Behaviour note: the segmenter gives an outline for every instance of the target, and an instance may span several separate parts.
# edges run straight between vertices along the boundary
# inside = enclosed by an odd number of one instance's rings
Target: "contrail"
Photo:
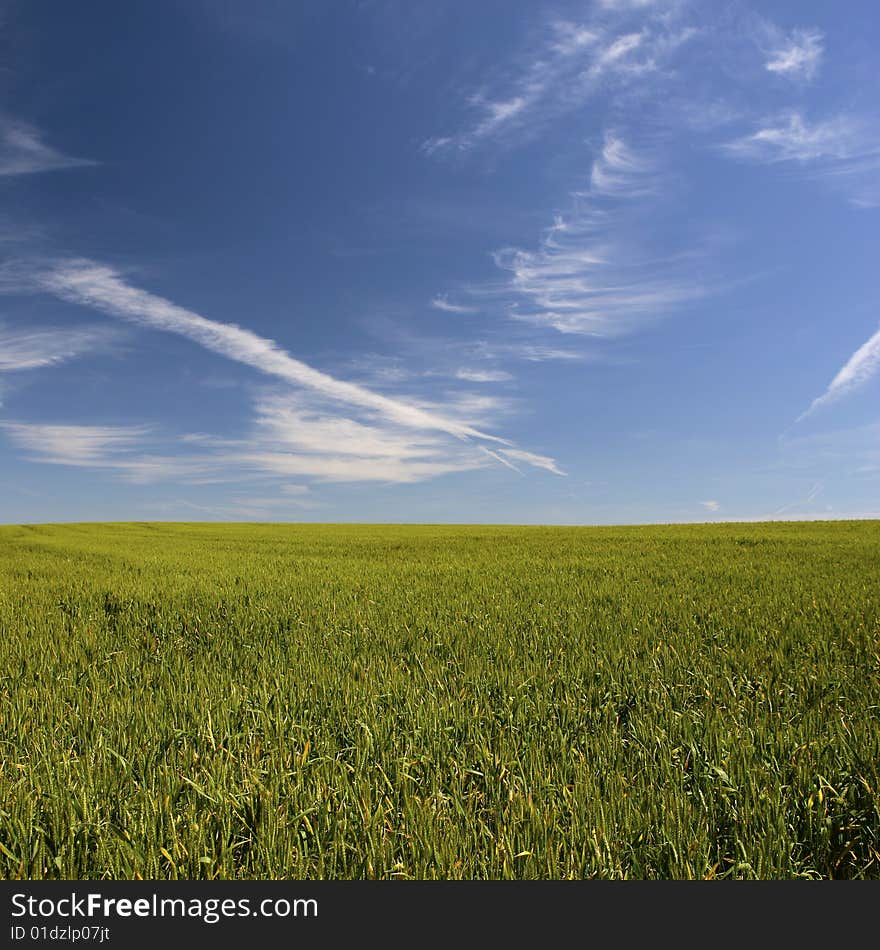
[[[360,385],[340,380],[320,371],[293,357],[272,341],[236,325],[211,320],[125,282],[114,269],[85,259],[62,262],[39,274],[37,279],[40,287],[62,299],[89,307],[132,322],[183,336],[220,355],[255,368],[261,372],[313,390],[336,401],[376,411],[400,425],[421,430],[439,430],[462,439],[474,439],[509,445],[509,441],[486,433],[453,419],[374,392]]]

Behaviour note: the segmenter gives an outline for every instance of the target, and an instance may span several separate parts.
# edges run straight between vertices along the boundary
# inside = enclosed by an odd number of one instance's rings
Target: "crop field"
[[[0,876],[7,878],[125,879],[880,878],[880,522],[861,521],[596,528],[437,526],[110,524],[0,527]]]

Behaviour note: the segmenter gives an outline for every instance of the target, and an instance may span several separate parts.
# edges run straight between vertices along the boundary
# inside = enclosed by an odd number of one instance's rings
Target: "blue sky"
[[[0,522],[97,520],[391,521],[597,524],[880,516],[880,98],[880,16],[874,3],[595,0],[591,2],[208,2],[162,0],[65,4],[33,0],[0,5]]]

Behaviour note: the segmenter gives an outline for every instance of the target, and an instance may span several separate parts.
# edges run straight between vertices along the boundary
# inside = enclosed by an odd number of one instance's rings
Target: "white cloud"
[[[72,329],[12,330],[0,326],[0,372],[27,370],[50,366],[87,354],[105,350],[119,337],[118,333],[103,327],[84,327]]]
[[[601,23],[555,20],[545,23],[540,37],[512,63],[499,68],[503,75],[465,98],[466,105],[476,115],[459,131],[431,137],[421,145],[427,156],[449,151],[463,152],[489,141],[522,141],[530,139],[546,124],[576,110],[602,89],[623,87],[647,73],[659,70],[696,31],[691,29],[677,31],[661,18],[651,18],[639,31],[617,32],[614,22],[606,16]],[[613,4],[618,13],[621,4]]]
[[[295,397],[277,395],[257,400],[256,419],[260,442],[290,451],[313,454],[349,455],[364,458],[392,458],[400,460],[429,457],[436,454],[443,444],[440,436],[414,436],[410,429],[360,423],[352,419],[314,410]]]
[[[636,8],[646,8],[656,4],[659,0],[598,0],[599,6],[606,9],[618,11]]]
[[[0,422],[0,426],[6,431],[13,442],[39,460],[45,463],[92,467],[115,462],[120,455],[129,453],[138,447],[150,430],[144,426],[102,426],[58,425]]]
[[[130,285],[113,269],[87,260],[61,262],[34,275],[39,287],[62,298],[142,325],[183,336],[214,352],[268,374],[319,393],[325,398],[377,413],[401,425],[419,429],[444,431],[457,437],[502,442],[499,438],[482,432],[437,412],[429,412],[410,403],[388,397],[356,384],[334,378],[289,355],[275,343],[239,326],[211,320],[160,297]]]
[[[880,186],[877,181],[880,170],[880,131],[858,118],[845,114],[809,125],[799,112],[792,112],[768,121],[755,132],[722,145],[722,150],[732,158],[757,164],[798,163],[806,176],[820,179],[830,186],[842,192],[853,205],[866,208],[880,206]]]
[[[721,146],[731,156],[751,161],[772,163],[789,161],[808,162],[825,159],[847,160],[866,152],[876,152],[876,143],[867,144],[863,126],[849,117],[839,117],[810,125],[805,122],[801,114],[793,111],[767,124],[753,133]]]
[[[193,484],[244,481],[260,478],[310,477],[323,482],[376,481],[406,483],[487,466],[487,456],[479,448],[460,443],[407,441],[406,435],[359,424],[351,420],[305,413],[298,419],[282,413],[273,421],[264,412],[253,435],[237,440],[184,440],[191,450],[180,454],[169,439],[164,453],[145,452],[146,447],[160,445],[159,436],[148,426],[90,426],[5,422],[0,425],[14,445],[23,450],[30,461],[108,472],[130,482],[143,483],[165,481]],[[307,486],[282,485],[281,490],[293,495],[303,494]]]
[[[587,75],[594,79],[606,72],[613,69],[631,53],[640,48],[645,40],[645,33],[631,33],[617,37],[603,49],[601,49],[589,69]]]
[[[262,396],[257,400],[254,430],[230,457],[238,464],[253,467],[261,472],[284,477],[310,477],[318,481],[337,482],[372,481],[407,483],[483,467],[487,464],[485,453],[471,444],[452,439],[445,433],[416,433],[410,428],[387,421],[363,421],[328,413],[300,394],[275,393]]]
[[[436,153],[441,152],[448,146],[455,144],[455,140],[450,136],[437,136],[426,139],[421,145],[420,149],[425,155],[432,156]]]
[[[642,156],[636,155],[619,136],[613,133],[607,133],[601,153],[592,165],[590,182],[592,194],[628,198],[639,197],[656,193],[656,180],[653,163]]]
[[[820,31],[813,29],[795,29],[791,35],[771,50],[765,65],[767,70],[789,78],[809,80],[813,78],[818,70],[823,52],[823,36]]]
[[[865,384],[880,372],[880,328],[862,346],[858,348],[835,376],[823,394],[815,399],[807,410],[799,417],[798,422],[817,409],[843,397]]]
[[[486,370],[463,368],[459,368],[455,374],[456,378],[466,381],[480,383],[504,382],[512,380],[514,378],[510,373],[499,370]]]
[[[564,476],[566,473],[559,469],[554,459],[536,454],[515,449],[497,449],[498,454],[513,460],[527,463],[531,465],[545,469],[557,475]]]
[[[580,53],[584,49],[597,43],[601,34],[595,30],[580,24],[568,21],[558,21],[552,25],[554,36],[550,43],[550,49],[561,56],[566,57]]]
[[[529,362],[542,362],[554,360],[569,362],[574,362],[586,360],[588,355],[580,351],[533,343],[503,343],[493,344],[483,341],[473,347],[473,356],[477,358],[492,359],[508,357]]]
[[[706,500],[699,503],[703,507],[708,511],[713,512],[719,511],[721,507],[720,503],[716,500]]]
[[[5,118],[0,118],[0,176],[11,176],[52,171],[76,167],[82,167],[96,165],[94,161],[67,156],[45,144],[39,131],[25,123]]]
[[[474,99],[473,104],[483,108],[488,115],[478,127],[475,134],[479,137],[492,131],[498,126],[519,115],[530,102],[525,96],[516,96],[508,101],[485,101],[478,98]]]
[[[239,480],[257,475],[278,477],[309,476],[318,480],[349,481],[372,480],[408,482],[486,466],[489,457],[473,443],[487,443],[515,448],[510,442],[475,428],[475,419],[489,422],[511,409],[511,400],[469,393],[450,393],[444,405],[394,399],[323,373],[290,356],[273,342],[240,327],[210,320],[129,284],[114,269],[83,260],[31,267],[18,266],[7,289],[35,288],[141,325],[185,336],[212,351],[298,386],[296,392],[258,397],[252,433],[240,438],[217,438],[205,433],[182,434],[161,454],[134,443],[150,431],[144,427],[57,426],[11,422],[5,426],[12,441],[40,461],[114,471],[126,479],[140,481],[173,478],[189,481]],[[11,365],[42,364],[70,353],[71,340],[64,347],[41,338],[18,340],[6,358]],[[535,456],[537,467],[546,468],[544,457]],[[340,415],[340,405],[359,416]],[[157,435],[150,442],[154,449],[161,441]]]
[[[709,293],[705,279],[694,272],[694,253],[657,257],[640,249],[639,235],[646,232],[645,216],[655,210],[655,205],[646,199],[660,192],[660,179],[653,162],[634,152],[616,135],[607,137],[600,156],[594,161],[589,192],[575,194],[574,210],[567,216],[557,215],[536,250],[505,248],[494,253],[497,266],[512,275],[501,293],[516,298],[508,313],[512,318],[567,333],[609,338],[628,334],[647,320]],[[640,196],[638,204],[629,200]]]
[[[233,456],[241,464],[251,465],[263,472],[286,476],[308,476],[320,481],[380,481],[404,483],[487,467],[490,457],[499,457],[481,446],[451,438],[443,432],[420,433],[386,420],[360,420],[328,413],[305,394],[278,393],[261,396],[257,401],[254,431],[239,446]],[[509,408],[507,402],[490,396],[465,393],[451,393],[446,408],[462,419],[492,418]],[[554,460],[523,453],[522,460],[545,470]]]
[[[305,455],[257,451],[245,456],[245,460],[258,466],[264,470],[281,476],[312,477],[322,481],[341,482],[374,481],[393,483],[411,483],[459,472],[485,467],[485,461],[475,452],[469,460],[446,460],[412,461],[403,464],[399,459],[377,457],[366,459],[348,456],[337,456]]]
[[[431,300],[431,306],[439,310],[450,313],[467,314],[477,312],[475,308],[449,302],[446,295],[440,295]]]

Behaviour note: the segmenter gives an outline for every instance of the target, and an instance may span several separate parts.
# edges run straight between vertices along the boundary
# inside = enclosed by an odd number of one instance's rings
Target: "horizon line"
[[[880,522],[880,512],[866,515],[844,515],[827,517],[815,517],[809,516],[785,518],[774,517],[691,521],[623,522],[594,523],[578,522],[449,522],[441,521],[430,522],[408,521],[262,521],[258,520],[226,521],[172,519],[167,520],[79,521],[17,522],[0,522],[0,528],[32,528],[78,526],[89,527],[112,526],[154,526],[177,525],[220,526],[234,527],[240,526],[379,527],[464,527],[545,528],[619,528],[736,525],[796,524],[800,523],[823,524],[854,522]]]

